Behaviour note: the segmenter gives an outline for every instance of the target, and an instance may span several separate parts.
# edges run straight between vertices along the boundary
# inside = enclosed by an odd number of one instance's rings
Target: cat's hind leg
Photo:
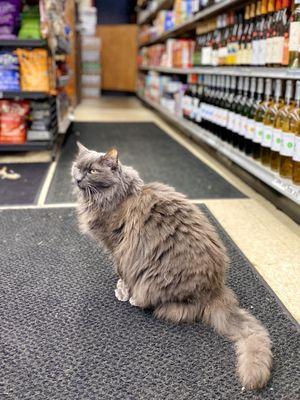
[[[117,286],[115,290],[115,295],[118,300],[123,302],[128,301],[130,297],[129,292],[129,290],[122,279],[119,279],[117,283]]]
[[[186,322],[191,323],[196,321],[200,319],[201,311],[201,307],[199,303],[168,302],[170,303],[164,303],[160,305],[155,308],[154,313],[157,318],[176,323],[182,322]]]

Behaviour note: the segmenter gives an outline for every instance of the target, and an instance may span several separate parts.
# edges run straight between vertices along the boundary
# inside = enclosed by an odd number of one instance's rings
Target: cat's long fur
[[[235,343],[237,358],[237,371],[242,385],[251,389],[263,387],[269,380],[272,361],[271,344],[268,332],[252,315],[239,307],[237,299],[231,289],[226,286],[227,258],[226,252],[215,230],[198,208],[182,195],[170,187],[159,183],[144,184],[136,171],[119,163],[117,152],[113,150],[104,156],[88,150],[80,144],[80,150],[73,168],[73,175],[79,186],[78,193],[78,215],[81,229],[108,250],[114,261],[117,272],[129,290],[130,295],[138,306],[153,309],[157,317],[174,322],[191,322],[201,319],[215,329],[218,333],[227,337]]]

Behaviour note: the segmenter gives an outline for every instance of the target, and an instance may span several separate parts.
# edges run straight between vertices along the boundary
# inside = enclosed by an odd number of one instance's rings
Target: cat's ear
[[[113,148],[107,152],[104,156],[104,159],[108,162],[111,167],[115,167],[116,168],[118,164],[118,150],[114,148]]]
[[[85,152],[89,151],[88,150],[87,148],[78,141],[76,142],[79,152],[79,154]]]

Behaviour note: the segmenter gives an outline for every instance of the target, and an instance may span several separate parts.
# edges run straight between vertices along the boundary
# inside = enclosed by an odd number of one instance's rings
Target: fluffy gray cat
[[[105,154],[89,150],[79,143],[79,152],[73,165],[72,172],[78,198],[78,215],[81,231],[88,234],[108,251],[114,262],[119,279],[115,293],[118,299],[139,307],[153,309],[156,317],[177,323],[201,320],[235,343],[237,358],[237,370],[241,384],[248,389],[262,388],[269,380],[272,361],[271,342],[267,331],[256,319],[245,310],[240,308],[235,295],[226,284],[228,261],[225,249],[215,230],[201,211],[184,196],[168,186],[158,183],[145,184],[134,169],[123,165],[119,162],[117,150],[113,149]]]

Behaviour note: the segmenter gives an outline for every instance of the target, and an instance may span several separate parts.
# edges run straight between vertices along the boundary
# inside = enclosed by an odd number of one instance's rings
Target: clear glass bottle
[[[293,108],[294,122],[294,127],[293,132],[295,135],[295,139],[294,137],[295,142],[293,158],[293,168],[292,175],[293,183],[297,185],[300,185],[300,81],[297,81],[296,86],[296,94],[295,98],[296,104],[294,110]]]
[[[293,158],[295,155],[295,138],[299,133],[299,126],[300,105],[299,107],[300,99],[300,81],[296,81],[295,100],[295,105],[291,109],[289,113],[288,118],[286,125],[286,129],[282,130],[282,139],[280,151],[280,165],[279,172],[282,177],[287,178],[292,178],[293,174],[294,164]]]
[[[280,161],[280,150],[282,138],[282,130],[288,130],[288,126],[289,122],[288,119],[290,110],[294,103],[291,101],[292,97],[292,80],[286,81],[285,100],[284,106],[280,108],[275,117],[271,149],[271,169],[275,171],[279,171]]]
[[[289,42],[289,67],[294,68],[298,68],[300,64],[299,63],[299,55],[300,33],[300,0],[294,0],[292,10],[290,21]]]
[[[258,160],[259,158],[260,160],[261,150],[261,143],[263,135],[264,127],[263,122],[264,116],[269,106],[270,100],[271,102],[272,84],[272,80],[268,78],[265,81],[265,96],[264,100],[260,103],[256,111],[254,119],[255,119],[255,132],[253,140],[253,158]]]
[[[276,79],[275,83],[274,98],[269,104],[264,116],[263,122],[264,126],[264,130],[261,145],[261,160],[262,164],[266,165],[270,165],[271,159],[271,148],[273,133],[273,126],[276,115],[280,108],[284,106],[284,102],[282,98],[282,79]]]

